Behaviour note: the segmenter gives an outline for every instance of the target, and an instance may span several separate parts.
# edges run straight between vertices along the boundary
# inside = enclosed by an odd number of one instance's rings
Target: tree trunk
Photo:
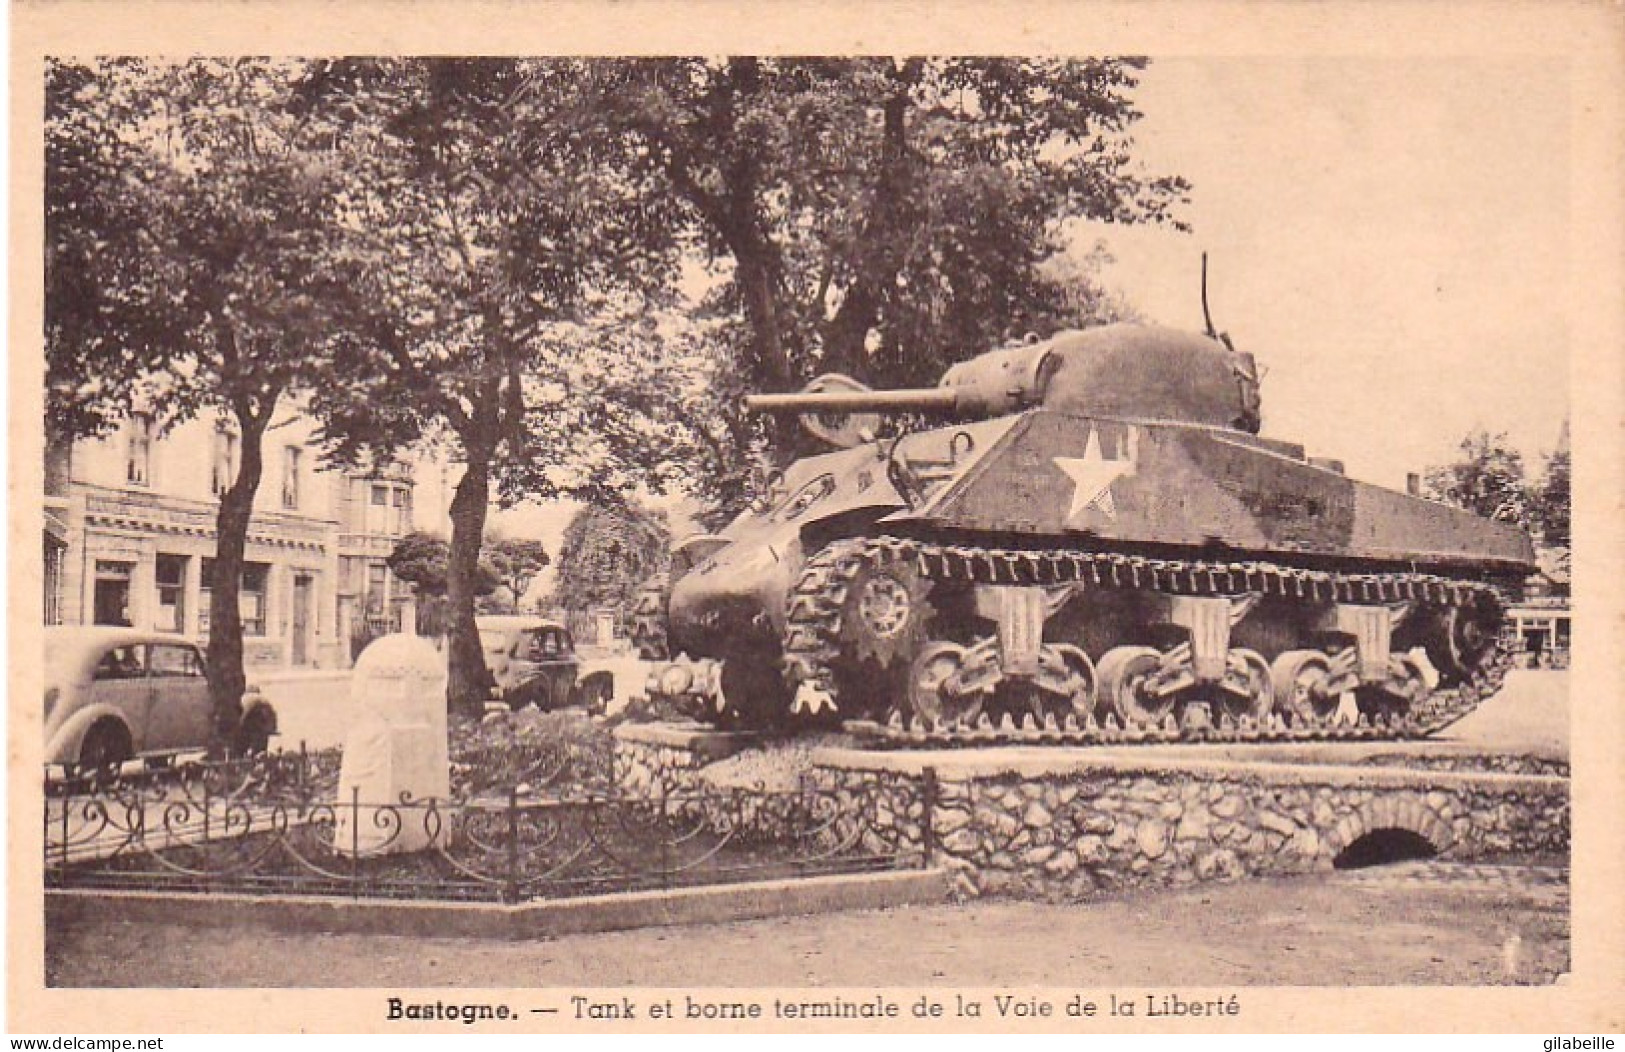
[[[910,92],[919,79],[923,60],[912,59],[892,72],[893,88],[882,104],[883,128],[881,152],[871,208],[860,230],[856,275],[835,315],[821,326],[823,369],[863,377],[868,374],[866,345],[868,334],[879,323],[882,298],[893,289],[903,265],[907,235],[919,222],[918,209],[909,201],[912,176],[907,137],[907,119],[912,103]]]
[[[212,758],[223,758],[231,745],[241,719],[241,701],[246,685],[243,632],[239,603],[247,537],[255,499],[263,472],[263,432],[271,414],[269,406],[258,417],[244,410],[237,413],[241,433],[241,462],[235,479],[222,495],[216,522],[217,543],[211,582],[210,624],[207,657],[212,712],[209,751]]]
[[[455,490],[450,507],[452,526],[447,565],[447,598],[450,609],[448,706],[452,710],[479,714],[495,682],[486,666],[475,622],[474,604],[479,558],[489,498],[489,457],[470,450],[465,473]]]

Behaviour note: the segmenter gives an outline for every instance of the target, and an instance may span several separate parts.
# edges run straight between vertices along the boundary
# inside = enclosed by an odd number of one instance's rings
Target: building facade
[[[1570,558],[1567,549],[1537,548],[1537,561],[1542,569],[1527,584],[1522,602],[1510,608],[1507,612],[1521,643],[1523,663],[1529,667],[1565,668],[1569,665],[1572,635]]]
[[[120,624],[181,634],[200,641],[207,640],[217,506],[240,466],[240,439],[225,419],[197,419],[159,435],[149,414],[135,413],[115,433],[101,439],[54,445],[47,450],[44,553],[44,619],[47,624]],[[248,534],[240,599],[246,665],[257,668],[336,668],[349,666],[356,642],[398,628],[409,616],[409,591],[384,565],[396,539],[412,529],[414,480],[410,469],[399,465],[376,475],[322,469],[311,441],[315,425],[301,416],[275,421],[264,437],[264,470]]]

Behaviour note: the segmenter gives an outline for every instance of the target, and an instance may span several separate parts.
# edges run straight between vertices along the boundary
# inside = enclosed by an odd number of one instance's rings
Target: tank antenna
[[[1201,299],[1206,329],[1206,334],[1209,338],[1218,339],[1218,335],[1213,324],[1209,310],[1207,291],[1207,253],[1203,252],[1201,258]]]
[[[1235,352],[1235,347],[1230,338],[1228,333],[1220,333],[1215,330],[1209,310],[1207,294],[1207,255],[1204,251],[1202,256],[1201,291],[1202,304],[1207,336],[1220,342],[1231,352]]]

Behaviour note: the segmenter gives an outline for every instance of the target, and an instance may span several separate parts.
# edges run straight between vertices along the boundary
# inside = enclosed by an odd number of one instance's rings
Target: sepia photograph
[[[1452,37],[1453,6],[1325,7],[1326,23],[1260,4],[1204,42],[1222,9],[1191,3],[1142,32],[1092,22],[1085,6],[943,4],[944,27],[910,27],[926,8],[896,4],[867,37],[854,9],[663,4],[487,5],[466,25],[433,4],[380,6],[377,21],[296,5],[193,5],[194,27],[84,26],[68,2],[13,7],[9,1010],[12,1031],[154,1033],[217,1029],[275,1031],[676,1033],[694,1031],[1618,1030],[1621,1016],[1619,612],[1620,250],[1620,15],[1604,5],[1512,6]],[[643,12],[677,23],[620,35]]]

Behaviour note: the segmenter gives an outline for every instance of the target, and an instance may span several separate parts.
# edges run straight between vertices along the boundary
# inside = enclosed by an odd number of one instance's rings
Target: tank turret
[[[938,387],[876,391],[838,373],[817,378],[800,394],[753,394],[744,401],[751,410],[830,417],[851,414],[908,413],[961,420],[984,419],[1037,407],[1073,413],[1165,420],[1224,427],[1256,435],[1261,421],[1257,368],[1251,355],[1239,352],[1217,339],[1152,327],[1113,325],[1091,330],[1060,333],[1051,339],[988,352],[948,369]],[[814,420],[814,431],[831,425]]]
[[[765,502],[675,559],[670,577],[639,598],[640,646],[682,659],[650,683],[690,697],[695,713],[713,722],[761,727],[838,720],[880,736],[913,743],[1130,741],[1405,736],[1431,732],[1461,716],[1494,686],[1506,663],[1498,642],[1504,608],[1534,564],[1529,538],[1511,526],[1345,477],[1335,463],[1260,434],[1259,372],[1225,337],[1115,324],[991,351],[949,368],[935,388],[873,391],[847,376],[822,376],[801,393],[751,395],[752,410],[795,414],[836,449],[791,463]]]

